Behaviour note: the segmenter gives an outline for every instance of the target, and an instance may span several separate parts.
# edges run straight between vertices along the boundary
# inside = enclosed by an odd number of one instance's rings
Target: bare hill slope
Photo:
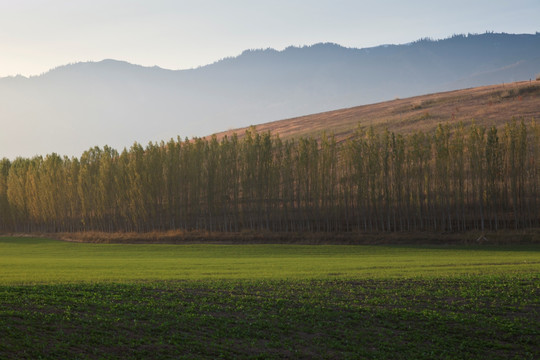
[[[403,133],[409,133],[421,130],[427,132],[433,130],[438,124],[462,122],[466,125],[474,122],[479,125],[500,127],[513,118],[529,121],[540,118],[540,81],[527,81],[507,84],[494,85],[426,95],[337,110],[261,124],[254,127],[259,132],[270,132],[283,138],[317,136],[324,132],[333,133],[341,141],[351,136],[359,125],[365,127],[373,126],[376,130],[386,128],[392,131]],[[216,134],[218,138],[236,133],[241,137],[248,128],[240,128]]]

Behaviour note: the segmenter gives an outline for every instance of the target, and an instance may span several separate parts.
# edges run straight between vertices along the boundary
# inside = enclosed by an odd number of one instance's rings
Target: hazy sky
[[[89,0],[0,0],[0,77],[21,74],[26,76],[39,74],[57,66],[80,61],[95,61],[111,58],[147,66],[158,66],[171,69],[185,69],[207,64],[228,56],[236,56],[246,49],[270,48],[281,49],[291,45],[300,46],[323,42],[334,42],[344,46],[361,48],[385,44],[407,43],[424,37],[442,38],[461,33],[482,33],[488,31],[515,33],[534,33],[540,30],[540,0],[395,0],[354,1],[350,0]]]

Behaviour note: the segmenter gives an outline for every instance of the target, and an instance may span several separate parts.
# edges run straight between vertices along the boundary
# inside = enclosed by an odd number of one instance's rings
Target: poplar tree
[[[11,166],[10,160],[4,157],[0,162],[0,231],[7,231],[13,227],[12,222],[9,220],[12,218],[11,211],[8,199],[8,178]]]

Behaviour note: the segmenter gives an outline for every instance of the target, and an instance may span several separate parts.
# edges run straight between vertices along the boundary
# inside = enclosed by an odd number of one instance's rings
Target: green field
[[[446,358],[534,359],[540,356],[540,246],[497,247],[407,246],[205,245],[122,245],[70,243],[47,239],[23,238],[0,238],[0,359],[116,358],[311,358],[421,359]]]
[[[505,275],[534,273],[540,270],[540,246],[499,247],[374,246],[320,245],[316,246],[292,245],[144,245],[73,243],[47,239],[21,238],[0,238],[0,284],[29,284],[117,282],[168,280],[194,280],[217,279],[252,280],[273,279],[277,280],[386,278],[445,277],[459,275]]]

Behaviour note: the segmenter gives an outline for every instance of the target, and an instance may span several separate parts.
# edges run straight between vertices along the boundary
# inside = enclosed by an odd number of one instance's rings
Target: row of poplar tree
[[[540,125],[511,121],[502,129],[460,125],[453,127],[439,125],[433,133],[418,132],[408,135],[359,128],[351,139],[337,143],[333,135],[284,141],[267,133],[260,134],[251,129],[240,139],[236,136],[210,139],[173,140],[143,147],[137,143],[120,153],[109,147],[89,149],[79,158],[61,157],[55,154],[0,162],[0,232],[61,232],[96,231],[115,232],[181,230],[200,230],[226,232],[261,229],[280,232],[315,231],[365,232],[394,231],[455,231],[540,227]]]

